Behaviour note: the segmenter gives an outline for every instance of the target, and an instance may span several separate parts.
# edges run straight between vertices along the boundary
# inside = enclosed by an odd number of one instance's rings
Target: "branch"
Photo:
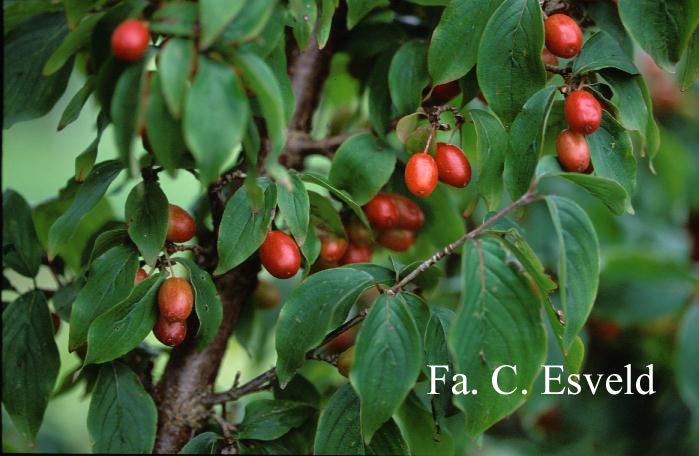
[[[569,75],[573,72],[570,68],[566,68],[555,66],[556,65],[544,64],[546,71],[564,76],[564,77]]]

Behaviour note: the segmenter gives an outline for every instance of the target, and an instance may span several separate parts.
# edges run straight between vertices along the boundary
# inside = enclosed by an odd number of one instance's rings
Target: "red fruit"
[[[329,341],[324,347],[324,351],[330,354],[337,354],[341,353],[345,351],[354,344],[356,336],[358,326],[354,326],[349,329],[341,333],[334,338]]]
[[[161,286],[158,293],[158,305],[161,319],[165,319],[169,321],[182,321],[188,318],[192,311],[193,305],[193,290],[187,279],[175,277],[172,277],[165,280]]]
[[[399,229],[381,230],[377,241],[383,246],[393,251],[402,252],[407,250],[415,241],[415,235],[413,231]]]
[[[343,238],[337,238],[329,236],[321,240],[320,258],[329,263],[339,261],[345,253],[349,243]]]
[[[576,22],[570,17],[564,14],[553,14],[546,19],[544,23],[545,29],[545,44],[547,49],[556,56],[564,58],[571,58],[575,56],[579,53],[582,46],[583,36],[582,31]]]
[[[148,278],[148,274],[147,273],[143,268],[139,268],[136,273],[134,280],[134,287]]]
[[[170,203],[168,211],[169,218],[168,221],[168,229],[166,237],[167,240],[173,242],[180,243],[189,241],[196,234],[196,223],[189,213],[188,213],[180,207]]]
[[[350,222],[346,229],[348,235],[351,243],[358,245],[371,245],[373,241],[373,237],[371,232],[358,218],[353,218]]]
[[[398,208],[391,197],[383,193],[379,193],[370,201],[363,208],[370,223],[377,228],[382,229],[387,229],[395,227],[398,221],[399,213]]]
[[[176,346],[182,343],[186,337],[187,331],[187,325],[186,321],[169,321],[161,317],[157,321],[153,329],[153,332],[157,339],[162,343],[169,346]]]
[[[146,23],[142,21],[134,19],[130,19],[123,22],[114,30],[111,40],[112,53],[119,59],[128,62],[134,62],[140,60],[145,54],[147,49],[149,38],[149,29]]]
[[[575,90],[569,94],[565,101],[565,116],[570,129],[575,132],[583,134],[590,134],[596,131],[600,124],[602,116],[602,109],[600,104],[592,94],[583,90]]]
[[[420,206],[404,195],[392,193],[393,194],[389,194],[398,208],[399,216],[396,228],[412,230],[414,231],[420,229],[424,223],[424,214]]]
[[[547,48],[543,48],[542,53],[542,61],[545,65],[558,66],[559,62],[557,57],[550,52]],[[550,79],[554,74],[548,71],[547,72],[547,79]]]
[[[350,243],[344,256],[340,259],[339,264],[343,265],[361,263],[367,263],[371,262],[371,258],[373,253],[373,249],[369,246],[365,245],[357,245]]]
[[[281,301],[281,295],[279,290],[273,283],[264,280],[260,280],[253,294],[253,301],[256,307],[262,309],[271,309],[276,307]]]
[[[439,180],[452,186],[460,188],[466,187],[470,181],[471,177],[471,167],[467,157],[461,149],[454,145],[443,143],[438,143],[435,159],[437,165]]]
[[[429,196],[434,190],[438,181],[438,169],[434,158],[430,155],[426,153],[416,153],[411,157],[406,166],[404,176],[406,185],[410,192],[416,196],[422,198]],[[389,227],[380,227],[383,228],[391,228]]]
[[[558,136],[556,142],[556,149],[559,161],[563,169],[570,172],[585,172],[588,168],[590,164],[590,155],[589,146],[584,135],[567,130],[563,130]]]
[[[262,245],[259,250],[260,259],[262,264],[269,273],[276,278],[285,279],[292,277],[298,272],[301,264],[301,257],[299,249],[292,237],[285,233],[280,231],[269,231]]]
[[[446,83],[437,85],[433,88],[432,92],[432,96],[436,102],[440,103],[444,103],[454,98],[460,93],[460,89],[458,81],[451,81]]]

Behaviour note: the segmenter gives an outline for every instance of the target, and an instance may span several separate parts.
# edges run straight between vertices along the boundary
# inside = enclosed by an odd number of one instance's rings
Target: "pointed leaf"
[[[163,96],[170,112],[176,119],[180,119],[183,103],[187,88],[188,79],[195,57],[194,46],[191,41],[177,38],[173,38],[166,42],[160,54],[158,65]]]
[[[141,253],[148,265],[154,266],[164,246],[168,229],[168,200],[157,181],[143,181],[132,188],[127,198],[125,206],[125,215],[129,236]]]
[[[246,3],[244,0],[203,0],[199,3],[201,30],[201,35],[199,45],[199,49],[207,49],[223,31],[227,24],[231,22],[236,15]]]
[[[622,49],[617,41],[604,31],[599,31],[587,39],[580,53],[574,61],[572,69],[575,74],[581,74],[606,68],[614,68],[632,75],[639,74],[630,56]]]
[[[179,257],[174,260],[184,266],[188,271],[191,284],[194,290],[195,302],[195,309],[199,323],[199,328],[197,334],[197,347],[200,351],[211,343],[217,333],[223,318],[223,307],[214,283],[209,273],[202,269],[195,263],[191,260],[183,257]]]
[[[302,425],[314,412],[313,407],[301,402],[282,400],[261,399],[249,403],[245,409],[245,417],[238,427],[239,438],[245,439],[264,440],[264,441],[273,440]]]
[[[429,76],[427,70],[427,44],[417,40],[412,40],[402,45],[392,58],[388,75],[388,82],[391,98],[398,111],[399,115],[415,112],[420,105],[423,90],[429,82]]]
[[[347,0],[348,13],[347,14],[347,28],[351,30],[356,24],[370,12],[374,9],[377,8],[389,5],[389,0]]]
[[[152,78],[150,92],[147,103],[145,117],[145,124],[148,141],[157,160],[165,169],[172,172],[180,166],[180,162],[186,151],[186,146],[184,142],[181,123],[173,117],[167,108],[163,90],[163,80],[160,73],[156,73]]]
[[[13,190],[9,189],[3,193],[3,237],[2,241],[3,257],[3,267],[9,267],[27,277],[35,277],[39,271],[43,252],[37,236],[30,206],[22,196]]]
[[[359,399],[349,382],[339,387],[330,398],[320,417],[314,443],[314,454],[321,455],[364,455],[364,448],[359,421]]]
[[[497,117],[488,112],[480,110],[471,110],[469,112],[476,128],[477,140],[478,186],[479,193],[483,196],[490,211],[497,210],[501,199],[503,190],[503,177],[504,163],[509,146],[509,136]]]

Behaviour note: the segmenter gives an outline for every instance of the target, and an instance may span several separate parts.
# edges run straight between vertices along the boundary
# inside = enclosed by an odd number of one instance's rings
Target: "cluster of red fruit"
[[[590,151],[585,136],[594,133],[599,127],[602,116],[602,109],[600,104],[591,93],[578,88],[567,95],[565,102],[564,112],[569,128],[560,133],[556,141],[556,149],[559,162],[564,170],[572,172],[586,172],[590,166]],[[574,57],[581,51],[583,36],[582,31],[576,22],[568,16],[563,14],[553,14],[545,20],[545,42],[547,50],[555,56],[566,58]]]
[[[437,144],[435,158],[426,151],[414,154],[409,160],[406,166],[404,176],[406,186],[411,193],[420,198],[428,197],[434,190],[439,180],[449,185],[459,188],[466,187],[471,180],[471,167],[467,157],[461,149],[454,145],[441,142]]]

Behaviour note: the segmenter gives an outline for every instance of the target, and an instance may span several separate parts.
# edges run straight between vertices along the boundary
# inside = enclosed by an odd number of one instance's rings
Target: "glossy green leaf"
[[[315,1],[299,0],[289,0],[289,10],[292,21],[293,34],[298,45],[299,49],[305,49],[308,43],[316,24],[318,13],[318,7]]]
[[[391,98],[400,115],[415,112],[420,105],[422,98],[422,92],[429,82],[429,77],[427,69],[427,44],[418,40],[411,40],[402,45],[392,58],[388,74],[388,85]]]
[[[699,308],[698,304],[695,300],[689,307],[682,318],[678,334],[676,354],[676,381],[680,395],[695,416],[699,413],[699,365],[696,361],[699,357]]]
[[[241,11],[227,27],[224,32],[223,39],[224,43],[243,43],[249,41],[256,36],[262,33],[275,8],[277,8],[276,0],[256,0],[253,2],[247,2],[245,7]]]
[[[123,169],[122,163],[114,160],[109,160],[96,165],[83,183],[78,188],[76,195],[69,208],[53,223],[48,234],[48,255],[50,259],[61,253],[63,249],[77,229],[78,225],[86,214],[97,205],[104,195],[111,183]]]
[[[370,455],[402,455],[406,456],[410,455],[408,447],[398,427],[393,419],[390,419],[375,433],[371,441],[367,446],[365,450],[365,454]]]
[[[53,333],[53,328],[45,296],[40,291],[31,291],[22,295],[4,308],[2,316],[2,402],[6,411],[17,429],[23,436],[33,442],[43,420],[45,410],[59,372],[60,360]]]
[[[638,71],[633,63],[632,58],[620,47],[619,43],[604,31],[599,31],[587,39],[580,53],[574,61],[572,69],[575,74],[582,74],[597,70],[608,68],[613,68],[631,74],[638,74]]]
[[[614,181],[605,177],[576,173],[562,173],[552,174],[552,176],[559,176],[583,188],[598,199],[609,208],[610,211],[616,215],[622,215],[625,208],[625,204],[628,194],[621,185]]]
[[[78,294],[73,305],[70,324],[69,349],[74,350],[87,341],[88,330],[93,321],[102,314],[129,296],[133,288],[134,280],[138,264],[138,258],[135,250],[128,246],[117,246],[112,248],[93,261],[89,270],[87,282]]]
[[[147,103],[145,117],[145,124],[148,141],[157,160],[167,170],[172,172],[179,167],[182,158],[186,152],[186,147],[182,134],[181,123],[173,117],[167,107],[163,92],[162,79],[158,72],[152,77],[150,92]]]
[[[277,201],[281,215],[285,221],[297,243],[301,248],[304,244],[306,239],[306,235],[309,230],[310,208],[310,203],[308,193],[302,180],[296,174],[291,174],[290,177],[292,186],[292,190],[287,190],[283,185],[277,184]]]
[[[200,55],[197,73],[186,99],[183,124],[185,141],[194,156],[200,171],[202,183],[210,183],[217,177],[231,156],[233,150],[240,142],[250,115],[247,97],[233,69],[227,65]]]
[[[633,56],[633,43],[627,31],[624,27],[619,16],[617,5],[613,2],[588,2],[585,6],[585,12],[591,17],[594,22],[596,27],[604,31],[614,39],[629,56]]]
[[[255,252],[263,242],[272,221],[272,213],[277,203],[276,185],[268,185],[264,192],[264,203],[262,208],[254,209],[251,203],[250,198],[245,187],[241,187],[226,204],[219,228],[219,236],[217,245],[219,262],[214,274],[219,275],[228,271],[243,262]]]
[[[375,302],[361,328],[357,339],[354,364],[350,372],[350,379],[360,398],[360,408],[362,435],[366,444],[370,442],[374,434],[396,411],[414,385],[418,377],[422,361],[420,350],[420,337],[414,320],[407,308],[403,296],[393,296],[381,295]],[[386,382],[387,377],[394,380]]]
[[[138,127],[141,123],[142,102],[146,76],[145,65],[147,59],[144,58],[128,66],[119,77],[112,97],[110,109],[112,122],[114,129],[114,136],[119,156],[123,164],[128,167],[132,175],[137,175],[137,164],[132,154],[134,139],[137,133]]]
[[[194,46],[191,41],[177,38],[173,38],[165,44],[160,54],[158,63],[160,84],[162,89],[162,94],[170,112],[176,119],[180,118],[187,89],[189,74],[194,62],[195,57]]]
[[[640,86],[641,76],[630,76],[620,72],[612,70],[606,70],[602,72],[602,76],[612,89],[615,95],[614,100],[614,105],[618,110],[618,115],[620,122],[626,129],[638,131],[641,137],[643,143],[645,143],[647,126],[649,118],[649,112],[643,97],[642,91]]]
[[[304,363],[306,352],[320,344],[325,336],[344,321],[349,311],[361,292],[374,284],[374,278],[366,272],[350,268],[324,270],[309,276],[289,295],[280,312],[276,329],[277,373],[280,382],[283,387]]]
[[[359,421],[360,412],[359,407],[359,399],[349,382],[339,387],[330,398],[320,417],[314,443],[314,454],[321,455],[364,455],[364,448]]]
[[[317,38],[319,49],[323,49],[327,43],[331,30],[334,13],[339,3],[339,0],[322,0],[321,5],[321,12],[318,25]]]
[[[25,0],[21,1],[15,1],[8,4],[3,4],[3,34],[7,35],[23,22],[33,16],[43,13],[63,10],[64,5],[60,3],[45,2],[47,0]]]
[[[505,252],[499,242],[493,239],[484,239],[480,241],[470,241],[465,245],[462,260],[463,290],[463,303],[451,326],[448,343],[453,358],[456,373],[467,373],[468,385],[456,385],[459,391],[469,387],[469,394],[454,396],[455,403],[466,415],[466,433],[470,436],[479,435],[496,422],[522,405],[526,397],[522,390],[531,391],[533,382],[546,358],[546,335],[541,316],[539,301],[526,280],[507,261]],[[500,371],[499,386],[504,391],[516,390],[512,395],[500,395],[490,385],[495,369],[504,365],[516,365],[517,374],[506,368]],[[472,394],[473,389],[477,389],[477,395]]]
[[[73,55],[88,44],[93,30],[98,21],[104,16],[104,13],[96,13],[86,18],[72,31],[67,35],[49,58],[43,67],[42,74],[45,76],[49,76],[55,73],[63,67]]]
[[[648,155],[650,168],[653,169],[653,161],[659,149],[660,143],[660,131],[653,113],[652,102],[649,90],[644,80],[642,78],[637,80],[638,83],[641,90],[648,114],[648,118],[645,141],[645,148],[644,152]]]
[[[216,39],[220,36],[225,28],[246,4],[245,0],[203,0],[199,2],[201,33],[199,44],[199,48],[203,50],[211,46]]]
[[[503,192],[503,176],[505,158],[509,147],[509,135],[498,118],[489,112],[480,110],[470,110],[470,114],[475,126],[477,138],[476,156],[478,167],[478,190],[486,202],[488,209],[492,211],[498,208]]]
[[[139,250],[148,265],[154,266],[164,246],[168,227],[168,200],[157,181],[143,181],[132,188],[127,198],[125,206],[125,215],[129,236]]]
[[[452,363],[447,344],[447,340],[449,332],[454,316],[454,312],[446,308],[435,306],[430,311],[430,317],[424,335],[424,343],[425,361],[422,366],[449,366],[449,372],[455,371]],[[453,408],[452,401],[452,390],[453,382],[450,375],[446,374],[444,383],[439,382],[435,382],[435,391],[438,395],[430,396],[433,406],[438,416],[443,417],[451,413]],[[436,376],[440,376],[445,371],[436,369],[435,372]],[[430,372],[429,368],[423,367],[429,379]]]
[[[553,86],[547,86],[533,95],[526,103],[512,125],[511,133],[510,148],[505,158],[505,169],[504,173],[506,187],[512,199],[516,199],[527,191],[535,174],[536,166],[543,149],[547,120],[552,107],[557,88]]]
[[[245,409],[245,417],[238,427],[238,434],[241,439],[273,440],[302,425],[312,414],[314,410],[311,406],[301,402],[282,400],[259,399],[249,403]]]
[[[109,363],[101,368],[93,390],[87,420],[88,430],[93,443],[92,450],[96,453],[150,453],[154,447],[157,422],[157,410],[152,398],[145,390],[134,372],[121,363]]]
[[[88,266],[97,258],[113,247],[120,245],[128,244],[130,240],[128,234],[128,230],[123,227],[120,227],[101,232],[96,238],[93,245],[88,262]]]
[[[3,230],[2,247],[3,267],[8,267],[27,277],[35,277],[39,271],[43,252],[37,236],[30,206],[22,196],[13,190],[9,189],[3,192]]]
[[[526,101],[545,85],[546,75],[540,55],[544,42],[543,23],[540,6],[538,0],[505,0],[492,15],[483,32],[478,49],[477,77],[481,90],[491,109],[495,112],[505,125],[509,126]]]
[[[126,354],[140,344],[152,330],[158,317],[157,293],[164,278],[157,272],[136,286],[127,298],[96,318],[89,328],[88,335],[88,349],[84,364],[108,362]]]
[[[699,28],[694,31],[677,69],[677,74],[683,91],[689,89],[696,79],[699,78]]]
[[[315,192],[308,192],[311,220],[313,224],[318,225],[322,228],[333,233],[337,236],[344,236],[345,234],[344,226],[337,210],[329,199]]]
[[[397,422],[403,434],[406,438],[411,454],[416,455],[430,455],[455,454],[454,447],[454,441],[448,430],[443,428],[438,432],[435,425],[435,421],[432,413],[425,408],[415,394],[411,392],[398,411],[395,416]]]
[[[203,432],[192,439],[180,450],[178,454],[220,454],[223,444],[223,437],[213,432]]]
[[[381,136],[388,132],[393,115],[392,103],[388,86],[388,81],[387,76],[391,61],[387,53],[378,58],[372,70],[367,81],[366,95],[368,104],[368,115],[373,129]]]
[[[195,305],[195,309],[199,323],[199,328],[197,334],[197,346],[198,350],[202,350],[211,343],[217,333],[223,318],[223,307],[215,285],[209,273],[202,269],[195,263],[191,260],[183,257],[178,257],[174,260],[186,268],[189,274],[190,282],[194,291]]]
[[[394,152],[381,144],[376,138],[369,134],[361,134],[352,137],[345,141],[336,152],[332,162],[332,166],[330,172],[329,181],[332,185],[349,193],[357,204],[364,205],[372,199],[387,182],[394,170],[396,158]]]
[[[37,118],[47,114],[62,95],[67,85],[72,69],[72,60],[48,78],[41,75],[42,67],[60,44],[68,32],[65,15],[59,12],[36,15],[30,18],[6,36],[4,41],[3,72],[4,87],[3,92],[3,127],[7,129],[17,122]]]
[[[465,224],[457,204],[451,196],[450,192],[443,185],[437,185],[432,194],[422,202],[421,206],[425,216],[425,223],[421,230],[421,234],[431,241],[433,245],[441,247],[455,241],[465,234]]]
[[[283,33],[280,42],[271,52],[267,57],[266,61],[272,70],[280,86],[284,106],[285,120],[288,123],[293,116],[295,108],[295,96],[287,70],[287,57],[285,51],[285,38]]]
[[[357,23],[373,10],[380,7],[389,6],[389,0],[347,0],[348,13],[347,14],[347,28],[351,30]]]
[[[348,208],[352,210],[355,214],[365,226],[369,227],[369,223],[367,218],[359,204],[345,191],[337,188],[330,183],[324,178],[315,174],[309,173],[302,173],[300,175],[303,181],[318,185],[326,189],[335,196],[339,198]]]
[[[484,2],[476,2],[469,0],[451,0],[443,12],[440,20],[433,32],[429,47],[428,60],[429,72],[434,85],[456,80],[467,74],[475,65],[481,36],[486,25],[491,16],[503,0],[488,0]]]
[[[565,321],[564,336],[564,348],[567,350],[584,325],[591,311],[596,296],[599,283],[599,272],[600,268],[599,247],[596,232],[587,214],[573,201],[562,197],[554,196],[547,196],[546,201],[558,239],[559,262],[557,272],[559,287],[560,300]]]
[[[180,1],[178,2],[171,2],[161,6],[153,15],[153,20],[150,25],[150,29],[152,32],[178,36],[183,37],[194,37],[195,31],[199,15],[197,4],[186,1]]]
[[[624,25],[634,39],[644,50],[650,54],[659,66],[669,71],[673,71],[673,66],[680,58],[699,19],[699,4],[692,0],[619,0],[619,14]]]
[[[59,131],[74,122],[78,118],[81,111],[87,101],[94,90],[95,80],[94,76],[89,76],[86,80],[82,88],[73,96],[63,112],[57,128]]]

